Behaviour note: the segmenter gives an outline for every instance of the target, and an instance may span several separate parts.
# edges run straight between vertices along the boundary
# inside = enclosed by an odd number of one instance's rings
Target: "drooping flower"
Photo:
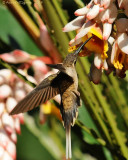
[[[47,102],[41,105],[40,108],[40,116],[39,114],[40,118],[40,123],[43,124],[45,122],[48,115],[53,115],[57,117],[61,122],[62,120],[59,108],[57,108],[54,104],[49,101],[47,101]]]
[[[101,69],[97,69],[97,66],[96,68],[93,62],[91,65],[90,71],[88,77],[89,75],[89,80],[93,82],[95,84],[101,83],[100,82],[102,74],[102,70]]]
[[[40,17],[39,14],[36,14],[37,18],[40,28],[40,35],[39,40],[41,44],[41,45],[48,54],[49,54],[55,64],[56,63],[61,62],[61,58],[59,53],[53,42],[53,40],[51,38],[46,26]],[[38,5],[35,0],[34,4],[35,2],[35,8],[36,6],[37,10],[40,10]]]
[[[95,35],[91,40],[87,43],[82,52],[80,52],[79,56],[85,56],[92,55],[89,53],[95,53],[94,61],[94,65],[99,69],[101,69],[102,68],[107,70],[108,67],[107,66],[106,60],[107,56],[108,46],[107,41],[102,39],[103,38],[102,35],[102,30],[100,26],[97,24],[89,21],[84,25],[88,27],[87,28],[85,27],[86,28],[81,28],[78,32],[78,33],[74,39],[69,42],[69,44],[71,47],[69,48],[69,52],[71,49],[71,52],[73,47],[73,50],[77,48],[80,44],[89,38],[90,36]]]

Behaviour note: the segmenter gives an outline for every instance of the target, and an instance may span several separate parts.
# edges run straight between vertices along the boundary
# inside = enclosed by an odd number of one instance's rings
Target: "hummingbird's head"
[[[74,66],[75,65],[77,60],[78,54],[84,46],[93,36],[89,38],[76,50],[76,51],[70,54],[69,53],[65,59],[64,58],[63,64],[64,66],[69,67]]]
[[[76,55],[73,53],[69,54],[68,54],[65,59],[64,58],[63,65],[66,67],[71,67],[71,66],[76,64],[77,59],[78,55],[76,53]]]

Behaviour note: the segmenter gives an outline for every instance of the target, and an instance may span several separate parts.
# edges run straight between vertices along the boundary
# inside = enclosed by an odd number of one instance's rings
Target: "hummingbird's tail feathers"
[[[66,160],[70,160],[72,157],[71,142],[71,126],[74,126],[75,122],[75,120],[76,120],[78,116],[78,112],[77,105],[72,108],[70,110],[69,108],[66,112],[63,108],[63,112],[61,108],[61,110],[63,122],[64,128],[65,126],[66,134]]]
[[[78,108],[81,104],[80,98],[78,94],[79,92],[77,93],[73,91],[73,92],[66,91],[68,92],[64,92],[62,96],[62,100],[60,109],[64,125],[65,128],[70,125],[74,126],[75,120],[77,119],[78,113]]]
[[[71,109],[70,111],[64,112],[62,117],[64,121],[63,122],[66,132],[66,160],[68,160],[72,158],[71,142],[71,126],[74,126],[75,120],[76,120],[78,115],[78,110],[76,106],[75,109]]]
[[[74,126],[75,122],[76,118],[77,120],[78,115],[78,111],[77,107],[78,106],[74,107],[71,109],[67,111],[63,111],[62,114],[63,123],[65,128],[70,125],[73,126]]]
[[[75,55],[79,53],[84,46],[94,35],[92,36],[85,41],[74,53]]]
[[[72,158],[72,154],[71,145],[71,126],[70,125],[66,127],[66,160],[68,160]]]
[[[64,72],[65,70],[65,69],[62,63],[58,63],[60,64],[46,64],[47,66],[51,68],[58,69],[60,71]]]

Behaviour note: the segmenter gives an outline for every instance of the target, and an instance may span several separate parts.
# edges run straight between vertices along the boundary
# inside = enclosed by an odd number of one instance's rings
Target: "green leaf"
[[[56,160],[56,158],[50,154],[50,153],[47,149],[38,139],[27,127],[28,126],[24,125],[21,128],[21,133],[22,131],[21,135],[18,136],[17,149],[17,159],[20,160],[40,160],[44,159],[51,160]]]
[[[78,7],[79,8],[83,8],[85,6],[83,2],[81,1],[83,0],[74,0]]]
[[[49,136],[50,135],[44,132],[42,133],[37,126],[33,118],[30,116],[26,114],[25,117],[25,122],[28,129],[31,133],[32,134],[36,137],[39,141],[49,152],[55,159],[60,159],[62,157],[62,153],[60,149],[55,143],[51,137]]]
[[[2,5],[0,8],[0,15],[3,15],[1,16],[0,17],[0,22],[1,20],[0,27],[0,36],[2,40],[14,49],[21,49],[31,54],[32,54],[40,56],[42,55],[42,53],[39,49],[35,44],[33,41],[21,26],[5,7]]]

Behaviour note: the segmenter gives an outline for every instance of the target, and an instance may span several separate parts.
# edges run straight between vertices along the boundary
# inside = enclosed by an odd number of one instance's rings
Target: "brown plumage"
[[[80,94],[78,91],[78,79],[75,67],[76,62],[78,54],[82,48],[92,37],[91,37],[79,47],[80,48],[73,53],[67,55],[62,64],[51,65],[47,65],[50,67],[55,68],[59,70],[56,74],[51,75],[45,79],[31,92],[22,100],[21,100],[11,112],[11,115],[29,111],[50,99],[59,94],[61,95],[61,102],[60,109],[63,121],[64,126],[66,130],[66,159],[70,158],[72,157],[71,150],[71,125],[73,126],[77,117],[78,113],[78,107],[81,105],[80,100]]]
[[[59,72],[56,74],[51,75],[45,79],[31,92],[22,100],[20,101],[10,113],[11,115],[20,113],[29,111],[50,99],[54,97],[58,94],[60,94],[60,91],[59,86],[61,85],[64,89],[64,90],[68,88],[73,82],[73,79],[64,73],[63,72]],[[65,85],[62,86],[61,84],[64,84],[63,81],[67,84]]]

